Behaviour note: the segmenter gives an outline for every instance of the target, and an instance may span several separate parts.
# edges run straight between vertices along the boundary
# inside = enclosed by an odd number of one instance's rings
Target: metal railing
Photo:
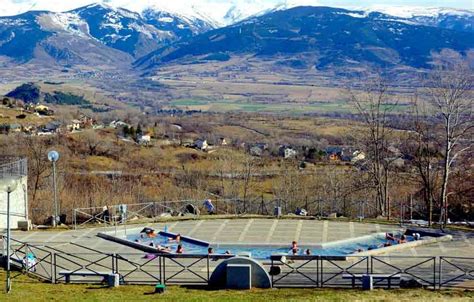
[[[165,215],[178,216],[191,213],[187,207],[191,206],[199,211],[200,214],[207,214],[207,211],[203,205],[203,200],[179,200],[177,201],[160,201],[144,203],[130,204],[126,204],[127,208],[126,215],[122,215],[120,211],[121,205],[116,205],[108,206],[109,215],[104,215],[104,211],[103,207],[98,207],[78,208],[73,210],[72,217],[74,229],[85,227],[88,225],[100,223],[109,226],[124,224],[132,220],[156,218]],[[266,201],[259,199],[246,200],[234,199],[214,199],[212,202],[215,208],[214,214],[225,215],[238,215],[251,214],[268,215],[272,213],[272,206],[276,201]]]
[[[7,160],[2,160],[2,163],[0,163],[0,179],[10,177],[19,177],[26,176],[28,175],[27,166],[27,160],[28,159],[25,158],[21,159],[9,159],[12,160],[8,162],[4,162]]]
[[[287,256],[275,255],[261,264],[270,272],[273,287],[304,287],[325,288],[329,287],[348,288],[360,287],[362,282],[357,276],[368,274],[382,275],[386,278],[374,280],[374,287],[385,288],[399,287],[404,279],[420,287],[435,289],[449,288],[474,289],[474,257],[463,257],[429,256],[425,257],[405,256]],[[232,255],[215,255],[120,253],[106,253],[73,243],[77,252],[71,253],[52,247],[28,244],[12,239],[14,244],[9,256],[11,263],[22,273],[31,275],[47,282],[56,283],[66,282],[63,271],[74,272],[87,272],[94,276],[76,278],[72,282],[85,283],[101,282],[100,278],[94,278],[105,272],[120,274],[120,284],[147,284],[208,285],[214,269],[224,260],[233,257]],[[26,267],[23,260],[30,253],[34,254],[36,261],[33,266]],[[278,273],[273,272],[278,268]]]

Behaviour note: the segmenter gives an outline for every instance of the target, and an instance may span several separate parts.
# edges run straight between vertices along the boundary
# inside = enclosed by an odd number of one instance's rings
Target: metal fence
[[[190,209],[197,209],[199,214],[207,214],[207,211],[203,204],[203,201],[191,200],[179,200],[177,201],[160,201],[144,203],[131,204],[127,204],[126,216],[121,213],[121,205],[117,205],[107,206],[108,211],[108,215],[104,215],[104,207],[98,207],[78,208],[73,210],[72,217],[72,222],[75,229],[86,227],[89,225],[100,223],[109,226],[124,224],[130,221],[141,219],[147,219],[160,217],[164,215],[171,216],[179,216],[193,213]],[[271,214],[275,205],[279,205],[277,201],[268,201],[261,199],[239,200],[241,199],[213,199],[212,202],[215,208],[213,214],[224,215],[243,215],[248,214],[267,215]]]
[[[2,159],[0,162],[0,179],[10,177],[18,177],[27,176],[28,172],[27,171],[27,160],[26,158],[20,159],[16,159],[8,158],[8,162],[7,163],[7,159]]]
[[[364,274],[384,274],[385,278],[374,281],[374,287],[385,288],[399,287],[403,279],[410,280],[411,285],[433,289],[457,288],[474,290],[474,257],[451,257],[439,256],[435,257],[387,256],[352,256],[346,257],[324,256],[286,256],[284,260],[280,254],[261,263],[269,273],[278,267],[278,274],[271,273],[272,286],[277,287],[303,287],[326,288],[330,287],[347,288],[361,287],[361,278],[357,277]],[[73,243],[76,252],[70,253],[55,247],[33,245],[13,240],[13,247],[9,254],[11,262],[21,272],[51,283],[66,282],[64,272],[87,272],[90,276],[73,279],[70,282],[86,283],[101,282],[101,272],[115,273],[119,275],[121,284],[145,284],[208,285],[214,269],[223,261],[234,256],[228,255],[185,255],[168,254],[146,255],[142,253],[106,253]],[[23,260],[29,253],[35,254],[36,261],[34,265],[26,267]]]

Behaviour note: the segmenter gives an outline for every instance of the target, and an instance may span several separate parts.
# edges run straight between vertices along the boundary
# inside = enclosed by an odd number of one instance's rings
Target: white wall
[[[11,214],[10,219],[10,227],[16,229],[18,221],[27,219],[28,215],[27,190],[27,176],[22,177],[15,191],[10,194],[10,210]],[[6,229],[7,219],[6,215],[7,209],[7,192],[0,192],[0,229]],[[0,182],[2,182],[1,178]]]

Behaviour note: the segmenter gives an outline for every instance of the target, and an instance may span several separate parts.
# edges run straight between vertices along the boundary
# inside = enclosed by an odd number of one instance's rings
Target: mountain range
[[[258,11],[237,6],[231,7],[223,17],[229,25],[225,26],[197,10],[189,9],[182,14],[168,10],[150,7],[141,12],[137,12],[102,4],[94,4],[64,12],[30,11],[16,16],[0,17],[0,54],[15,64],[30,62],[60,66],[91,66],[103,65],[121,67],[133,67],[139,70],[153,70],[163,64],[177,64],[212,61],[228,61],[234,56],[249,55],[298,69],[313,68],[368,66],[388,67],[401,65],[416,68],[428,67],[433,53],[446,49],[451,49],[465,54],[474,48],[474,13],[470,11],[439,9],[397,16],[370,10],[350,10],[326,7],[297,6],[293,3],[284,2],[276,6]]]

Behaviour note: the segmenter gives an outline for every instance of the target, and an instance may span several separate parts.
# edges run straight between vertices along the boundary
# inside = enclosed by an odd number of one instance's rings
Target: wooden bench
[[[60,275],[65,277],[65,282],[70,284],[71,280],[71,276],[79,276],[83,277],[92,276],[99,276],[103,278],[103,281],[107,282],[108,286],[111,287],[118,287],[119,285],[120,279],[119,274],[116,274],[112,272],[104,272],[84,271],[60,271],[59,274]]]
[[[357,280],[361,280],[366,276],[370,276],[375,280],[381,281],[383,280],[387,280],[388,282],[388,288],[390,289],[392,285],[392,280],[400,280],[401,278],[401,274],[343,274],[342,278],[345,279],[351,279],[352,281],[352,286],[354,289],[355,285],[355,281]]]

